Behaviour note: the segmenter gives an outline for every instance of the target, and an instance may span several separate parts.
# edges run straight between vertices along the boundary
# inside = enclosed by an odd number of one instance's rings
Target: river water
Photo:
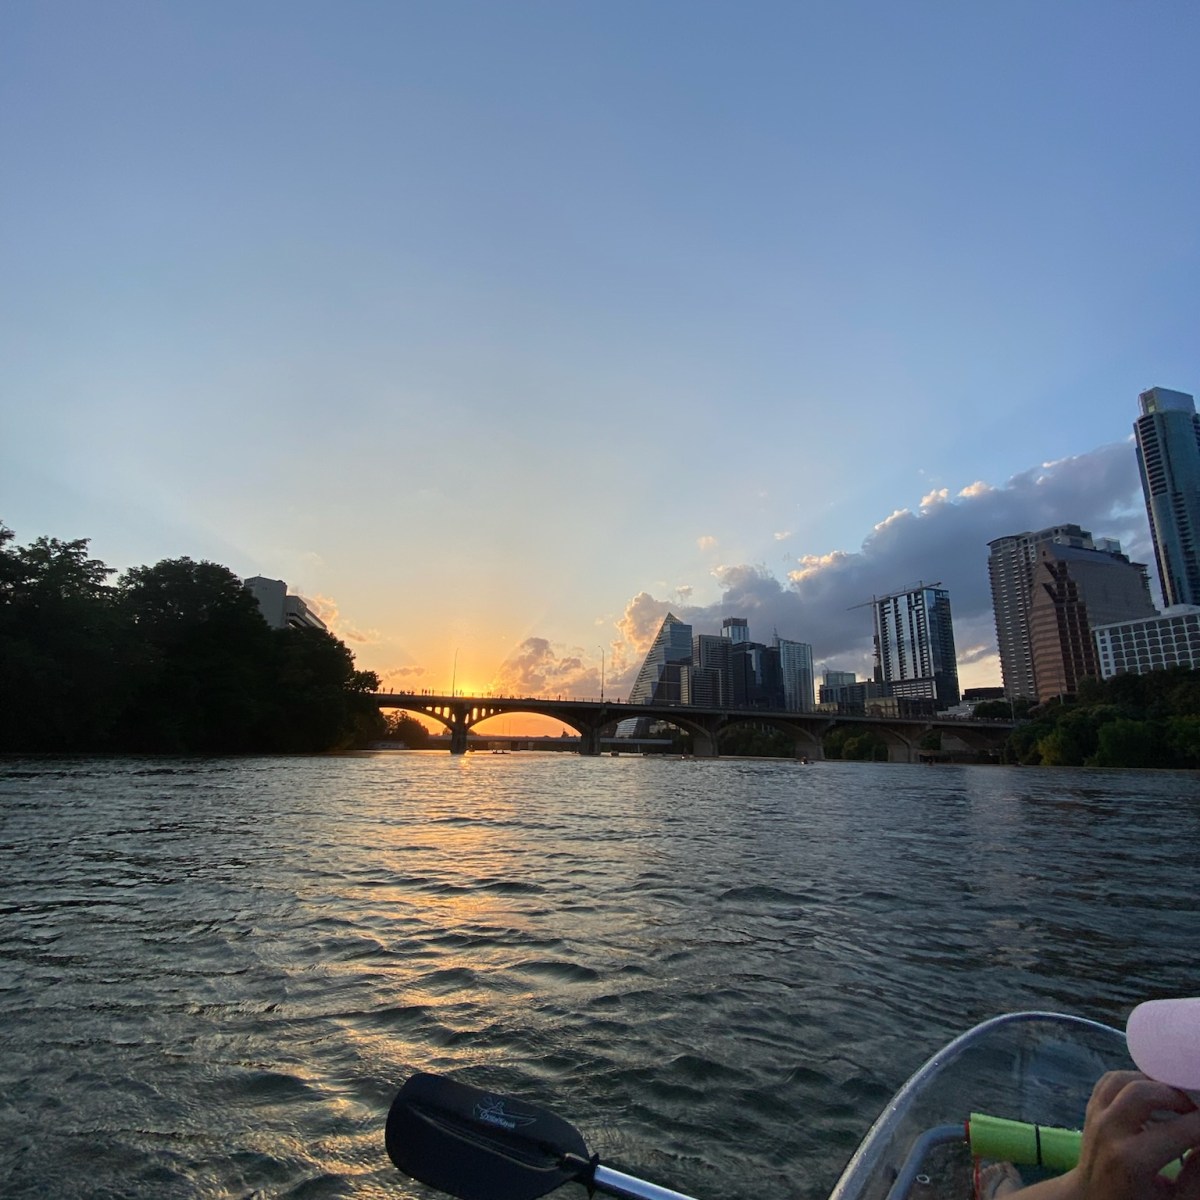
[[[708,1200],[823,1197],[860,1136],[905,1076],[955,1033],[1002,1010],[1046,1007],[1119,1023],[1143,997],[1200,993],[1200,779],[1191,774],[649,758],[384,752],[332,758],[0,760],[0,1193],[6,1197],[431,1197],[392,1168],[383,1150],[383,1122],[396,1087],[417,1068],[538,1101],[574,1123],[606,1163]]]

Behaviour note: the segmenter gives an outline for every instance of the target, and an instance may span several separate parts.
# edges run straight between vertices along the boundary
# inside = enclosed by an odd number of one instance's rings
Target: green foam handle
[[[983,1158],[1006,1161],[1021,1165],[1038,1165],[1054,1171],[1065,1171],[1078,1164],[1082,1134],[1078,1131],[1038,1125],[980,1114],[972,1113],[969,1118],[968,1129],[972,1155]]]
[[[972,1113],[968,1119],[967,1131],[972,1155],[979,1158],[1010,1162],[1014,1164],[1040,1166],[1052,1171],[1066,1171],[1078,1164],[1083,1133],[1079,1131],[1033,1124],[976,1113]],[[1175,1160],[1160,1171],[1160,1175],[1170,1179],[1176,1178],[1181,1168],[1182,1160]]]

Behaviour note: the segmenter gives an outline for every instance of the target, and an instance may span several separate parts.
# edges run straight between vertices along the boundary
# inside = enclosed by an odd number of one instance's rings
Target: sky
[[[667,611],[711,633],[725,616],[745,616],[756,641],[778,635],[812,643],[817,667],[870,671],[870,597],[936,580],[949,589],[963,686],[1000,683],[985,564],[990,538],[1075,521],[1154,567],[1131,437],[1139,392],[1153,386],[1200,391],[1200,96],[1195,67],[1200,8],[1193,0],[1015,0],[999,5],[937,0],[362,2],[73,3],[0,4],[0,518],[24,545],[39,536],[91,539],[91,553],[118,570],[184,555],[287,581],[388,687],[596,696],[624,694]]]

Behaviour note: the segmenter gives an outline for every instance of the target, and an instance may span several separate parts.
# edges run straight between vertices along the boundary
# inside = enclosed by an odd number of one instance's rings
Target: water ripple
[[[1129,773],[721,762],[381,753],[321,759],[9,760],[0,763],[0,917],[0,1192],[7,1198],[418,1197],[383,1155],[382,1125],[394,1088],[414,1069],[433,1069],[547,1104],[578,1125],[606,1162],[702,1197],[821,1196],[869,1123],[910,1069],[965,1025],[1004,1009],[1048,1006],[1115,1021],[1142,998],[1193,988],[1195,856],[1200,814],[1194,776]]]

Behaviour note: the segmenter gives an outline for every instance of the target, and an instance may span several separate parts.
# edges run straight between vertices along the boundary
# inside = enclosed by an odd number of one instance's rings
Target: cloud
[[[342,619],[337,601],[327,596],[319,594],[314,596],[300,596],[310,609],[323,621],[330,633],[345,643],[361,646],[378,646],[388,640],[380,631],[373,629],[363,629]]]
[[[426,668],[422,666],[401,666],[379,673],[382,680],[396,679],[401,680],[424,676],[426,672]]]
[[[782,580],[762,565],[722,565],[712,571],[721,595],[712,604],[693,604],[678,591],[672,601],[641,592],[631,599],[618,622],[608,661],[607,685],[612,694],[625,693],[668,611],[703,633],[718,633],[724,616],[747,617],[754,640],[769,642],[774,634],[811,643],[817,663],[868,672],[871,660],[871,598],[924,582],[939,582],[950,594],[960,666],[974,665],[999,679],[987,568],[988,542],[1004,535],[1075,522],[1098,536],[1116,537],[1134,561],[1153,563],[1133,447],[1126,441],[1023,471],[999,487],[978,480],[954,494],[946,487],[930,490],[915,510],[900,507],[872,528],[857,551],[835,550],[798,555]],[[512,660],[543,693],[566,693],[573,680],[590,690],[576,694],[597,694],[595,682],[579,659],[532,638],[538,652]]]
[[[492,684],[492,691],[504,695],[568,696],[573,697],[598,696],[600,691],[600,663],[584,663],[580,651],[556,651],[548,640],[540,637],[530,637],[520,644],[516,651],[503,663]]]
[[[700,550],[705,552],[710,551],[716,548],[718,543],[716,538],[710,535],[705,535],[697,538],[697,545]]]

